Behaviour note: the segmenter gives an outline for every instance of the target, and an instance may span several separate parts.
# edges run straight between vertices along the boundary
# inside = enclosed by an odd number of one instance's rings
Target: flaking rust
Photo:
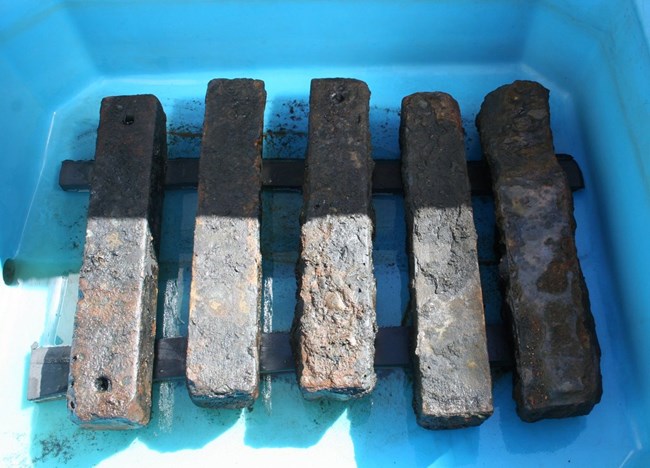
[[[458,104],[451,96],[443,93],[417,93],[404,98],[402,103],[400,139],[411,274],[411,303],[414,326],[413,355],[414,381],[414,406],[418,422],[421,426],[432,429],[448,429],[480,424],[493,413],[491,381],[477,253],[477,237],[474,223],[465,155],[464,136]]]
[[[492,92],[486,96],[477,119],[483,150],[492,171],[497,221],[503,249],[501,272],[506,285],[505,302],[513,330],[516,367],[514,393],[519,416],[525,421],[583,415],[588,413],[600,400],[602,389],[600,366],[600,352],[586,286],[578,259],[574,235],[576,226],[573,214],[573,199],[566,177],[554,157],[547,89],[535,82],[517,81]]]
[[[376,283],[373,272],[372,254],[373,232],[371,197],[372,169],[369,124],[369,90],[364,82],[348,79],[321,79],[312,81],[310,99],[309,138],[307,154],[301,232],[301,251],[297,269],[298,291],[296,314],[292,331],[294,352],[299,383],[305,398],[326,397],[336,399],[345,399],[362,396],[372,391],[377,381],[373,366],[375,334],[377,330],[375,312]]]
[[[160,228],[166,148],[165,114],[157,98],[151,95],[109,97],[102,100],[91,189],[83,264],[80,273],[80,296],[75,317],[67,398],[72,420],[85,427],[108,429],[138,428],[148,423],[150,415],[158,272],[156,253]]]
[[[246,79],[216,79],[209,83],[206,99],[206,108],[199,170],[198,205],[195,229],[189,316],[186,377],[189,393],[195,404],[208,407],[241,408],[251,406],[258,395],[261,285],[260,209],[262,138],[266,94],[263,81]]]

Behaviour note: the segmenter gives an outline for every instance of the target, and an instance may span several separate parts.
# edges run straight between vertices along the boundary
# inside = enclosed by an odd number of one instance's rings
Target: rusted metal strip
[[[264,188],[277,189],[302,189],[304,173],[304,160],[288,159],[267,159],[262,162],[262,183]],[[169,190],[180,189],[196,189],[198,181],[198,158],[193,158],[168,159],[165,186]],[[84,161],[64,160],[62,164],[59,176],[59,184],[62,189],[68,191],[81,191],[88,190],[90,178],[94,162],[92,160]],[[398,193],[402,191],[402,183],[400,169],[400,161],[390,160],[375,160],[372,188],[375,192],[391,192]],[[491,182],[489,170],[486,161],[468,161],[467,165],[472,195],[482,195],[491,194]],[[558,162],[567,175],[571,188],[574,192],[585,188],[584,181],[579,166],[571,155],[557,154]]]
[[[37,347],[31,353],[27,399],[34,402],[42,402],[64,397],[67,390],[70,355],[70,346]],[[412,331],[410,327],[387,327],[378,329],[375,344],[375,368],[407,368],[411,366],[410,346]],[[185,379],[185,361],[187,342],[186,337],[156,339],[153,378],[154,382]],[[260,374],[273,374],[293,372],[295,367],[290,341],[290,334],[286,332],[275,332],[261,334],[260,357]],[[512,357],[505,328],[501,325],[487,325],[487,332],[490,363],[493,369],[508,370],[512,364]]]
[[[80,290],[74,326],[68,394],[68,405],[72,420],[85,427],[121,429],[139,427],[148,423],[150,414],[158,271],[156,249],[160,228],[166,148],[165,129],[166,118],[158,99],[151,95],[109,97],[102,100],[91,189],[83,264],[80,273]]]
[[[377,328],[375,307],[376,285],[373,270],[372,246],[373,227],[371,199],[372,167],[369,125],[369,90],[364,82],[348,79],[311,80],[309,135],[303,196],[300,256],[297,269],[298,283],[298,299],[293,327],[294,349],[299,384],[306,399],[323,397],[342,399],[362,396],[372,391],[377,381],[373,366],[375,336]]]
[[[247,79],[225,80],[219,79],[210,82],[208,86],[199,173],[198,208],[195,227],[189,314],[186,376],[190,396],[197,405],[210,407],[239,408],[251,406],[258,394],[261,285],[260,206],[263,117],[266,99],[263,81]]]
[[[70,346],[55,346],[51,347],[39,347],[32,349],[30,360],[30,366],[27,393],[27,399],[30,401],[41,402],[65,397],[68,387],[68,382],[70,359]]]
[[[547,89],[534,82],[518,81],[497,89],[486,96],[477,119],[483,150],[491,167],[497,221],[504,253],[501,270],[506,283],[505,300],[512,324],[516,365],[514,394],[519,416],[526,421],[588,414],[601,397],[600,352],[586,286],[578,259],[574,236],[573,198],[566,177],[554,157]]]
[[[459,106],[452,97],[444,93],[417,93],[406,97],[402,102],[400,138],[411,277],[411,306],[414,326],[414,406],[419,425],[431,429],[445,429],[479,425],[493,413],[490,369],[488,359],[484,313],[477,253],[477,236],[474,224],[464,145],[464,137]]]

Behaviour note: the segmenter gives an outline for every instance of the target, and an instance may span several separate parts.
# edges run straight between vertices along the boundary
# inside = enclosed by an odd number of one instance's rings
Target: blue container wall
[[[110,75],[165,73],[183,71],[210,71],[215,68],[253,71],[274,68],[302,68],[329,66],[394,66],[405,64],[492,63],[497,59],[507,63],[520,55],[528,8],[524,2],[490,1],[492,2],[460,1],[452,2],[400,2],[378,1],[290,2],[280,3],[260,1],[228,2],[162,2],[160,11],[152,11],[151,4],[146,1],[137,6],[121,1],[74,4],[69,10],[99,70]],[[111,12],[111,22],[105,20],[107,3]]]
[[[0,102],[0,124],[3,132],[0,182],[3,191],[0,200],[0,218],[2,222],[0,233],[0,261],[17,254],[23,229],[44,162],[43,158],[49,141],[47,137],[55,110],[65,99],[97,78],[93,63],[85,52],[85,45],[72,25],[62,2],[52,0],[44,2],[31,1],[14,4],[3,2],[0,8],[0,85],[4,95]]]
[[[145,1],[31,1],[0,3],[0,149],[0,261],[13,257],[31,268],[16,286],[0,285],[0,369],[7,378],[0,391],[7,412],[0,425],[0,441],[6,449],[0,464],[127,464],[137,460],[167,464],[215,459],[274,464],[316,460],[316,465],[515,465],[555,466],[568,463],[597,466],[648,464],[650,403],[650,249],[645,241],[650,228],[650,137],[649,33],[650,9],[644,0],[432,1],[273,2]],[[527,425],[514,416],[509,375],[495,380],[495,414],[479,429],[433,433],[416,427],[410,406],[411,384],[407,375],[398,370],[383,376],[373,398],[361,402],[315,406],[303,401],[291,376],[273,379],[271,412],[261,400],[252,413],[210,412],[191,406],[182,383],[156,385],[153,423],[145,430],[123,434],[79,431],[67,419],[63,401],[35,405],[25,402],[26,368],[30,343],[53,344],[70,339],[70,309],[76,294],[74,271],[80,267],[87,195],[63,193],[55,186],[60,160],[92,158],[100,98],[112,94],[155,93],[162,100],[171,127],[200,132],[204,91],[210,78],[244,76],[264,79],[269,96],[265,127],[282,127],[288,102],[306,102],[311,77],[342,75],[365,79],[371,88],[374,157],[398,158],[397,132],[400,98],[417,90],[446,90],[461,104],[470,158],[481,157],[473,119],[486,92],[517,78],[537,79],[551,90],[552,123],[557,150],[573,154],[583,169],[588,189],[575,194],[578,244],[603,350],[604,398],[589,417]],[[387,266],[377,274],[384,294],[378,300],[381,325],[396,325],[405,306],[402,255],[395,247],[401,212],[400,199],[377,198],[380,250],[374,254]],[[196,194],[181,192],[166,197],[166,221],[180,241],[163,245],[164,254],[185,263],[191,249],[192,210]],[[292,261],[276,260],[272,266],[273,329],[287,328],[292,314]],[[174,315],[181,306],[169,290],[187,288],[187,265],[161,269],[165,275],[164,313]],[[197,155],[199,141],[169,137],[172,156]],[[290,193],[265,197],[267,206],[297,211],[300,200]],[[291,252],[291,239],[282,237],[283,217],[274,217],[278,248]],[[277,156],[301,157],[305,139],[297,138]],[[161,325],[161,334],[182,334],[182,321],[177,318]]]

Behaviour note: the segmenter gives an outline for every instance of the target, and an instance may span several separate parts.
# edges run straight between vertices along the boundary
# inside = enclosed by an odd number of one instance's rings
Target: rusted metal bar
[[[150,413],[158,271],[156,249],[159,235],[166,150],[165,128],[166,118],[158,99],[151,95],[107,97],[102,100],[91,189],[83,264],[80,273],[80,290],[74,326],[68,394],[68,406],[73,421],[85,427],[119,429],[140,427],[148,423]]]
[[[262,183],[264,188],[271,189],[302,189],[304,173],[304,160],[288,159],[265,159],[262,164]],[[196,189],[198,181],[198,158],[178,158],[168,160],[167,165],[165,187],[170,190],[179,189]],[[59,184],[62,189],[68,191],[81,191],[88,190],[90,177],[94,163],[92,160],[84,161],[64,160],[62,164],[59,176]],[[398,193],[402,191],[402,183],[400,171],[400,161],[392,160],[375,160],[374,165],[372,188],[374,192]],[[491,182],[489,170],[486,161],[468,161],[467,166],[470,182],[472,195],[482,195],[491,194]],[[558,162],[567,175],[572,191],[584,189],[584,181],[579,166],[570,155],[557,154]]]
[[[464,137],[459,106],[450,95],[442,93],[415,93],[402,100],[400,140],[411,275],[411,305],[414,328],[414,406],[419,425],[431,429],[445,429],[479,425],[493,413],[490,371],[485,330],[485,322],[477,253],[477,236],[474,223],[465,155]]]
[[[194,403],[201,406],[227,408],[240,408],[250,406],[258,395],[261,285],[260,206],[263,117],[266,98],[263,82],[249,79],[219,80],[209,82],[206,98],[206,107],[199,172],[198,209],[196,217],[188,331],[187,364],[186,374],[189,393]]]
[[[600,351],[589,303],[588,293],[578,259],[574,236],[573,200],[567,179],[554,157],[547,89],[534,82],[518,81],[497,89],[486,96],[477,119],[483,150],[491,168],[498,226],[504,253],[501,270],[506,283],[505,300],[513,330],[516,365],[514,394],[519,416],[526,421],[588,414],[601,397]]]
[[[70,355],[70,346],[53,346],[34,348],[31,353],[27,399],[34,402],[42,402],[64,397],[67,390]],[[411,364],[410,347],[412,331],[410,327],[386,327],[378,330],[375,342],[375,368],[409,368]],[[185,378],[185,361],[187,342],[187,337],[156,339],[153,378],[154,382],[176,380]],[[260,373],[264,375],[292,372],[296,369],[290,342],[290,334],[286,332],[274,332],[262,333],[260,348]],[[512,356],[504,327],[500,325],[487,325],[487,331],[489,355],[492,368],[507,370],[512,366]]]
[[[371,392],[375,385],[376,377],[373,366],[376,325],[375,306],[376,284],[373,271],[372,246],[373,227],[371,197],[372,161],[370,147],[369,116],[369,90],[364,82],[347,79],[311,80],[309,132],[302,218],[300,256],[297,269],[298,283],[298,296],[293,332],[298,380],[305,397],[344,399],[361,396]]]

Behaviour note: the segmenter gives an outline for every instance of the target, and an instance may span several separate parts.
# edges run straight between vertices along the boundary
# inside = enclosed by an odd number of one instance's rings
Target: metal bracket
[[[68,385],[68,377],[70,357],[70,346],[35,347],[31,353],[27,400],[37,402],[41,402],[65,397]],[[384,327],[379,329],[375,344],[375,368],[409,368],[411,364],[410,352],[411,340],[411,327]],[[153,380],[159,382],[185,378],[185,355],[187,343],[186,337],[156,339]],[[274,374],[292,372],[296,370],[288,332],[274,332],[261,334],[260,355],[260,374]],[[487,325],[488,352],[492,368],[509,369],[512,365],[512,356],[506,328],[502,325]]]
[[[303,184],[304,168],[304,160],[294,159],[264,159],[262,166],[262,184],[265,189],[301,189]],[[165,188],[169,190],[180,189],[197,189],[199,158],[176,158],[167,160]],[[94,164],[94,160],[63,160],[59,176],[59,186],[66,191],[87,191]],[[373,175],[373,191],[379,192],[402,193],[401,160],[376,160]],[[472,195],[488,195],[492,194],[490,172],[486,162],[481,160],[467,162]],[[585,185],[581,170],[572,156],[565,154],[557,154],[558,162],[567,175],[571,189],[575,191],[584,189]]]

